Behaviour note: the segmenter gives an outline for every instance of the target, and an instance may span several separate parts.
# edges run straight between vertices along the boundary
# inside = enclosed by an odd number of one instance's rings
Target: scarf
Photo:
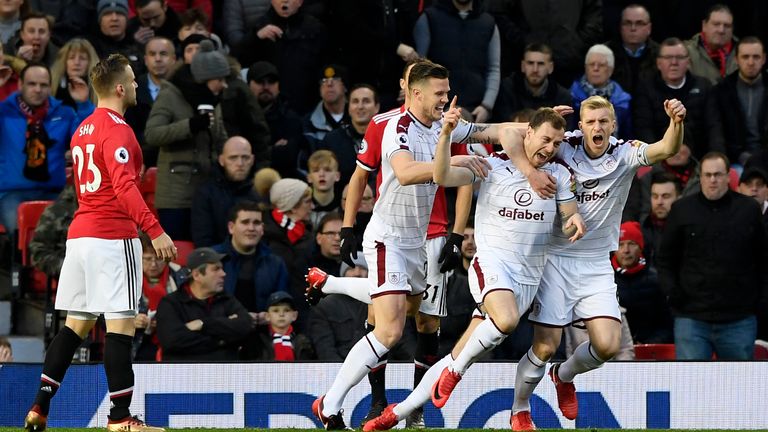
[[[143,279],[143,295],[147,298],[148,310],[153,311],[157,310],[160,301],[167,293],[167,286],[169,278],[169,274],[170,270],[167,264],[159,277],[159,281],[153,285],[144,274]]]
[[[43,122],[48,113],[49,105],[48,99],[39,107],[31,107],[22,100],[19,94],[16,99],[20,110],[25,115],[27,123],[27,127],[25,135],[25,147],[23,151],[26,157],[23,173],[26,178],[33,181],[42,182],[49,181],[51,177],[48,167],[48,159],[47,151],[53,144],[46,131]]]
[[[294,221],[283,213],[277,209],[273,209],[272,216],[276,223],[285,230],[288,240],[292,245],[297,243],[303,236],[306,230],[306,227],[303,221]]]
[[[685,166],[681,167],[669,165],[666,161],[662,161],[662,167],[668,172],[672,173],[679,181],[681,185],[681,188],[685,188],[692,175],[693,171],[690,163]]]
[[[627,268],[622,268],[619,264],[615,255],[615,254],[611,256],[611,262],[615,272],[619,274],[626,275],[630,275],[635,274],[643,270],[646,266],[646,260],[642,255],[640,258],[638,263],[631,267]]]
[[[733,47],[732,41],[729,41],[726,45],[721,48],[714,48],[709,45],[703,32],[700,32],[700,38],[701,42],[708,55],[719,68],[719,73],[721,77],[725,77],[726,73],[726,59]]]
[[[295,355],[291,339],[291,334],[293,333],[293,329],[291,325],[289,326],[284,334],[277,333],[269,324],[269,331],[272,336],[274,353],[274,360],[279,361],[295,361]]]
[[[601,87],[596,87],[589,83],[586,78],[586,75],[582,75],[580,81],[580,85],[583,91],[589,96],[601,96],[609,100],[610,100],[613,93],[615,89],[615,84],[613,81],[609,81],[605,86]]]

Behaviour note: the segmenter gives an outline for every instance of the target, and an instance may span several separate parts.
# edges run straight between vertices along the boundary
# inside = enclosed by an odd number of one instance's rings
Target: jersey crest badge
[[[120,163],[123,164],[127,163],[130,159],[129,154],[126,148],[125,147],[121,147],[117,149],[116,150],[114,156],[115,160]]]

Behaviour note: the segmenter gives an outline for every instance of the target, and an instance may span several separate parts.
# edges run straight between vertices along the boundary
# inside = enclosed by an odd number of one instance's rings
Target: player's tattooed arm
[[[501,140],[500,135],[503,130],[509,128],[513,128],[521,131],[525,131],[527,127],[527,123],[508,122],[504,123],[496,123],[492,124],[480,123],[473,123],[469,134],[470,142],[486,144],[500,144]]]
[[[586,225],[582,217],[578,212],[578,206],[576,200],[572,200],[567,202],[559,203],[558,208],[559,215],[562,222],[561,228],[563,233],[568,236],[570,241],[573,242],[583,237],[586,232]]]

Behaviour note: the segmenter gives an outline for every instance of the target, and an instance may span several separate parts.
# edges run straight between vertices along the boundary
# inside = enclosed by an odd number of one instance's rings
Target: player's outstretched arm
[[[578,212],[578,205],[576,200],[569,201],[558,204],[558,208],[562,224],[562,232],[568,236],[570,241],[573,242],[583,237],[586,232],[586,225],[582,217]]]
[[[646,150],[646,156],[648,160],[652,164],[666,159],[676,154],[682,145],[684,132],[684,120],[686,116],[686,108],[679,100],[674,99],[664,101],[664,109],[670,120],[669,125],[664,135],[661,140],[650,145]]]
[[[160,258],[169,261],[176,259],[177,255],[177,249],[174,244],[171,238],[164,232],[161,235],[152,240],[152,244],[156,254]]]

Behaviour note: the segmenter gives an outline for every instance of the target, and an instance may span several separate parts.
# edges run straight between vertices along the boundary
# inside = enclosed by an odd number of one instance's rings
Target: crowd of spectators
[[[303,298],[305,269],[314,265],[335,276],[365,276],[364,262],[354,269],[340,264],[339,245],[346,190],[369,121],[376,114],[398,106],[404,101],[397,82],[405,63],[423,56],[449,67],[452,90],[469,119],[479,122],[524,119],[533,108],[560,105],[578,106],[588,96],[603,95],[616,106],[619,138],[655,142],[667,127],[662,108],[664,99],[679,98],[688,109],[681,153],[637,176],[625,209],[622,242],[613,259],[620,298],[633,343],[676,342],[681,329],[717,331],[737,321],[758,329],[744,337],[768,339],[768,275],[763,264],[747,270],[735,252],[750,250],[738,241],[764,239],[768,202],[768,89],[765,78],[768,9],[762,1],[676,2],[597,0],[400,0],[388,1],[326,0],[68,0],[63,2],[8,0],[0,3],[0,221],[9,233],[16,229],[16,209],[22,200],[57,199],[42,218],[31,250],[34,264],[54,279],[59,273],[68,223],[77,205],[72,187],[65,187],[69,139],[95,107],[87,71],[101,58],[116,51],[128,57],[137,77],[137,104],[125,114],[143,149],[146,167],[158,169],[154,205],[164,228],[174,240],[189,240],[198,248],[190,259],[190,272],[145,257],[144,296],[135,347],[137,359],[340,359],[365,328],[365,305],[345,297],[329,296],[311,311]],[[474,250],[471,227],[464,234],[464,263],[449,276],[449,315],[442,320],[442,346],[450,347],[472,311],[465,271]],[[698,230],[687,226],[677,199],[694,201],[710,210],[742,206],[733,212],[760,213],[761,226],[709,225]],[[698,268],[741,269],[737,278],[705,280],[708,288],[734,301],[691,297],[704,282],[690,279]],[[370,217],[375,194],[374,186],[365,191],[355,229],[359,235]],[[711,199],[706,193],[732,178],[732,188],[755,199],[734,199],[736,191]],[[726,165],[702,178],[701,160],[721,161]],[[722,286],[737,282],[744,295],[733,296]],[[500,354],[514,359],[516,350],[510,341]],[[578,113],[567,118],[572,128],[578,127]],[[706,241],[730,246],[706,249]],[[767,245],[749,245],[764,254]],[[686,210],[700,220],[706,214]],[[517,333],[529,338],[523,326]]]

